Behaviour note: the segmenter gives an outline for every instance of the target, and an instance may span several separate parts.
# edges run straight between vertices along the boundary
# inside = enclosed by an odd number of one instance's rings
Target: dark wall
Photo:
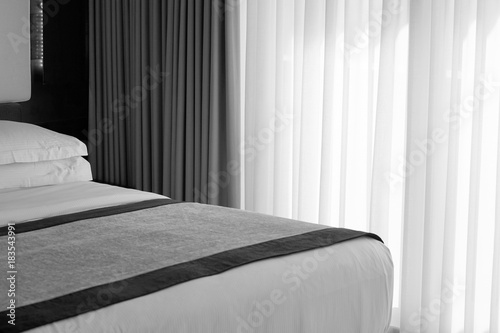
[[[88,50],[87,46],[88,34],[88,0],[44,0],[44,71],[43,80],[39,75],[34,75],[32,87],[32,97],[30,101],[22,103],[21,121],[32,123],[63,133],[75,136],[85,141],[83,133],[88,126]]]

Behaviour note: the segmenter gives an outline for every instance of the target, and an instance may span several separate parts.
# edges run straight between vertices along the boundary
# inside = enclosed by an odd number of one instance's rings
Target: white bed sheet
[[[385,332],[389,327],[392,299],[393,277],[393,265],[389,251],[385,245],[370,238],[360,238],[316,250],[256,262],[217,275],[194,280],[148,295],[120,303],[32,330],[30,332],[186,332],[240,333],[261,332],[284,333],[363,332],[372,333]],[[31,220],[60,214],[161,197],[157,195],[89,182],[77,184],[59,185],[15,191],[0,191],[0,209],[8,218],[2,218],[2,223],[12,218],[19,223],[25,218]]]
[[[87,181],[37,187],[9,189],[4,189],[0,190],[0,227],[6,225],[10,222],[19,223],[55,216],[73,213],[86,210],[95,209],[117,205],[165,197],[160,195],[93,182],[85,182]]]

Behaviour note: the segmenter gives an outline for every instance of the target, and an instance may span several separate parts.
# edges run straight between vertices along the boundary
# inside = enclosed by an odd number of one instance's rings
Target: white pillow
[[[16,163],[4,165],[0,165],[0,189],[43,186],[80,181],[88,181],[92,180],[91,164],[82,157],[70,157],[72,158],[51,161],[47,161],[28,163]]]
[[[0,121],[0,165],[15,163],[34,162],[65,159],[76,156],[87,156],[87,149],[84,143],[73,137],[57,133],[32,124],[7,121]]]

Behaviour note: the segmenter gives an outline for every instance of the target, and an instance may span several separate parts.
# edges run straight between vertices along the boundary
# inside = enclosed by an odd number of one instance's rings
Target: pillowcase
[[[16,163],[4,165],[0,165],[0,189],[31,187],[50,185],[80,181],[88,181],[92,180],[92,175],[90,163],[83,158],[78,156],[60,160],[25,163]]]
[[[0,165],[15,163],[34,162],[65,159],[76,156],[87,156],[87,148],[84,143],[73,137],[57,133],[47,129],[31,124],[8,121],[0,121]]]

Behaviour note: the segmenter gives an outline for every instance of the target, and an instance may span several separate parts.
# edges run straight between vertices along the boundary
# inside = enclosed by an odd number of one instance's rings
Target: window
[[[30,15],[31,29],[31,61],[33,78],[38,81],[39,80],[43,81],[43,57],[44,53],[43,34],[43,27],[44,23],[43,16],[43,0],[31,0],[31,11]]]

